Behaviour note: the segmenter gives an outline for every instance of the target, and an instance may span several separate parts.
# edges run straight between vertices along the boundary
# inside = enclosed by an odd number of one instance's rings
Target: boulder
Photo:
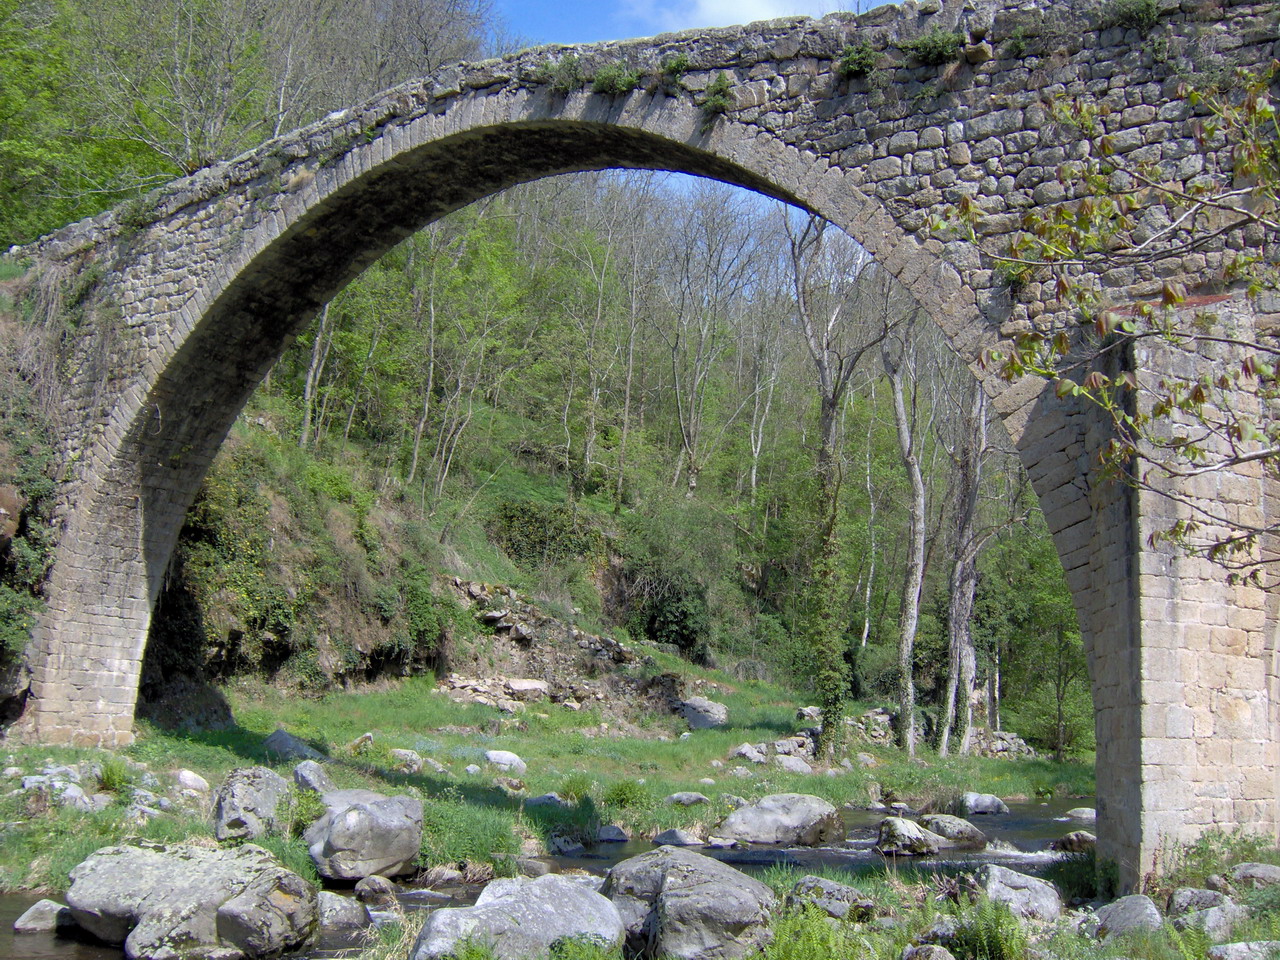
[[[678,828],[671,828],[655,835],[652,842],[657,845],[682,846],[700,846],[704,843],[701,838],[691,832]]]
[[[396,770],[410,775],[420,773],[423,766],[423,758],[415,751],[408,749],[396,748],[389,751],[389,755]]]
[[[525,808],[551,807],[554,808],[568,808],[574,805],[566,800],[557,793],[552,792],[527,799],[524,803]]]
[[[1068,818],[1091,822],[1097,821],[1097,813],[1095,808],[1087,807],[1077,807],[1069,810],[1064,814]]]
[[[1230,874],[1232,882],[1239,886],[1254,888],[1274,885],[1280,882],[1280,866],[1262,863],[1248,862],[1239,864],[1232,868]]]
[[[669,795],[663,799],[665,804],[672,805],[689,806],[710,803],[709,798],[700,793],[689,791],[683,791]]]
[[[629,950],[677,960],[728,960],[757,953],[771,940],[769,922],[777,900],[768,886],[723,863],[692,851],[666,846],[616,864],[610,872],[603,892],[614,902],[625,926]]]
[[[359,901],[328,891],[319,891],[318,898],[319,924],[322,930],[353,930],[367,928],[371,923],[367,909]]]
[[[797,881],[787,899],[788,904],[795,906],[811,904],[820,908],[833,918],[865,921],[875,916],[875,903],[855,887],[817,876],[808,875]]]
[[[765,763],[767,759],[766,754],[756,746],[749,743],[744,743],[735,749],[731,756],[738,758],[745,759],[752,763],[761,764]]]
[[[1174,890],[1170,897],[1168,905],[1168,912],[1171,917],[1195,911],[1201,911],[1233,902],[1226,894],[1220,891],[1198,888],[1182,887]]]
[[[967,792],[951,804],[951,813],[961,817],[966,817],[978,814],[985,815],[1005,814],[1009,812],[1008,808],[1000,798],[990,794],[983,794],[971,791]]]
[[[1209,948],[1207,956],[1209,960],[1273,960],[1280,951],[1280,941],[1251,941],[1215,945]]]
[[[506,772],[513,773],[517,776],[523,776],[527,771],[527,766],[523,760],[513,752],[501,750],[486,750],[485,755],[486,762]]]
[[[949,814],[932,814],[921,817],[921,823],[924,828],[958,846],[976,849],[985,848],[987,841],[986,835],[967,820]]]
[[[473,907],[436,909],[428,917],[410,955],[410,960],[430,960],[451,956],[465,940],[487,946],[496,960],[533,960],[549,956],[555,944],[575,938],[589,939],[613,950],[621,944],[625,933],[619,911],[608,898],[562,876],[552,874],[536,878],[513,878],[492,881],[485,887]]]
[[[700,696],[694,696],[681,702],[678,707],[678,712],[686,721],[692,730],[713,728],[723,726],[728,723],[728,709],[726,705]]]
[[[789,773],[804,774],[812,774],[813,770],[810,764],[798,756],[780,754],[775,757],[775,761],[779,767]]]
[[[944,947],[936,944],[924,944],[920,945],[909,945],[903,949],[900,960],[955,960],[954,955]]]
[[[358,879],[373,875],[392,876],[408,872],[419,853],[422,831],[422,802],[406,795],[385,797],[370,790],[335,790],[321,796],[327,812],[305,831],[303,838],[321,876],[330,879]]]
[[[787,844],[811,846],[844,838],[844,824],[837,810],[828,802],[817,797],[803,794],[774,794],[738,808],[728,815],[723,822],[712,831],[717,837],[749,843]]]
[[[621,827],[613,824],[607,824],[599,827],[596,838],[598,842],[606,843],[621,842],[626,842],[631,839],[629,833]]]
[[[317,761],[309,759],[299,762],[293,769],[293,777],[295,785],[299,788],[323,794],[337,789],[336,786],[323,768]]]
[[[926,856],[934,854],[943,847],[951,845],[946,838],[932,832],[913,821],[899,817],[888,817],[880,822],[878,838],[875,847],[876,851],[887,856]]]
[[[989,864],[979,869],[975,876],[980,888],[984,891],[990,900],[1007,904],[1012,912],[1020,917],[1053,920],[1061,914],[1062,905],[1055,887],[1047,881],[1025,875],[1001,866]]]
[[[360,879],[355,885],[354,892],[356,897],[361,903],[372,904],[384,904],[394,901],[399,890],[396,884],[385,877],[375,874]]]
[[[276,757],[282,760],[310,760],[321,761],[325,759],[324,755],[300,739],[281,728],[279,728],[265,739],[263,746],[268,755]]]
[[[1098,935],[1107,939],[1133,931],[1153,931],[1161,928],[1163,921],[1160,912],[1151,898],[1140,894],[1120,898],[1097,909]]]
[[[1172,922],[1175,929],[1180,931],[1192,928],[1203,929],[1211,940],[1221,941],[1229,938],[1235,925],[1247,919],[1250,915],[1249,910],[1228,900],[1223,904],[1203,909],[1190,911],[1174,918]]]
[[[182,845],[142,844],[101,848],[71,871],[67,902],[76,924],[108,943],[123,944],[126,957],[159,960],[178,957],[223,960],[271,955],[298,949],[311,941],[318,923],[317,891],[304,879],[282,867],[270,853],[254,845],[215,849]]]
[[[178,786],[182,789],[189,789],[201,794],[207,794],[210,790],[210,785],[206,779],[193,771],[186,769],[180,769],[175,775]]]
[[[550,688],[548,683],[542,680],[522,678],[514,678],[506,681],[506,687],[515,700],[525,702],[534,701],[547,698],[550,694]]]
[[[1078,830],[1069,833],[1049,843],[1049,849],[1059,852],[1072,853],[1083,853],[1096,849],[1096,836],[1088,831]]]
[[[70,909],[65,905],[46,898],[38,901],[26,910],[13,924],[13,932],[21,934],[63,932],[74,929],[76,925]]]
[[[220,841],[254,839],[263,836],[277,827],[277,813],[280,803],[289,792],[289,783],[269,768],[255,766],[232,770],[220,787],[214,800],[213,818],[216,838]]]

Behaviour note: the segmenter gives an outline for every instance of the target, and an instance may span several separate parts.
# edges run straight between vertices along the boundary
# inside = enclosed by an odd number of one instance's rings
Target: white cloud
[[[638,26],[655,31],[685,30],[693,28],[727,26],[793,15],[821,16],[837,9],[850,9],[852,5],[831,0],[628,0],[625,4],[632,19]]]

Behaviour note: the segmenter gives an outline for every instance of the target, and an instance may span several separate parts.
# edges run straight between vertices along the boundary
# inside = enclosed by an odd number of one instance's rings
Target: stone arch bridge
[[[1107,8],[1056,2],[1045,12],[971,0],[909,0],[904,7],[572,48],[547,48],[454,68],[398,88],[11,253],[82,299],[87,317],[66,352],[59,542],[31,652],[31,685],[22,727],[43,741],[116,745],[129,743],[140,667],[151,615],[183,518],[212,459],[246,400],[291,339],[342,286],[393,245],[441,215],[511,185],[554,174],[619,167],[671,170],[716,178],[797,204],[841,226],[902,282],[979,376],[1022,455],[1056,540],[1086,636],[1097,712],[1100,842],[1129,883],[1151,867],[1163,842],[1188,839],[1211,825],[1277,830],[1275,613],[1262,590],[1229,585],[1219,570],[1147,541],[1172,508],[1156,496],[1098,482],[1089,465],[1107,436],[1103,424],[1032,379],[1006,383],[979,366],[981,352],[1020,331],[1056,323],[1037,282],[1013,298],[995,282],[989,251],[1018,226],[1023,210],[1071,200],[1057,166],[1088,148],[1049,120],[1054,97],[1093,98],[1113,108],[1104,122],[1118,151],[1161,162],[1172,177],[1198,174],[1187,104],[1175,94],[1180,72],[1269,62],[1277,34],[1275,5],[1224,0],[1157,0],[1161,19],[1150,31],[1106,26]],[[1128,268],[1105,275],[1118,297],[1149,296],[1169,274],[1197,288],[1220,267],[1222,244],[1163,263],[1161,276]],[[1258,519],[1267,504],[1261,475],[1209,477],[1184,494],[1228,501],[1243,519]],[[988,246],[935,239],[930,222],[966,193],[979,199]],[[959,34],[964,43],[956,62],[937,67],[913,58],[911,40],[936,29]],[[612,64],[637,72],[642,82],[629,92],[595,93],[590,78]],[[864,77],[841,76],[841,52],[862,43],[879,52],[880,64]],[[706,91],[724,76],[728,108],[718,112]],[[1154,377],[1169,358],[1143,355],[1138,367]]]

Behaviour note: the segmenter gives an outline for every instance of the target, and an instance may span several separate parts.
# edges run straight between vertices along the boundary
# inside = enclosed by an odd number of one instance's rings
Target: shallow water
[[[1050,842],[1076,829],[1092,829],[1092,824],[1062,819],[1067,809],[1091,803],[1084,799],[1048,801],[1010,802],[1008,815],[990,816],[976,815],[970,819],[990,838],[1015,844],[1019,853],[980,851],[949,852],[932,858],[900,858],[896,864],[900,869],[946,873],[970,869],[981,863],[995,862],[1032,874],[1044,869],[1055,858],[1047,849]],[[820,848],[771,848],[699,850],[751,874],[775,865],[788,865],[802,870],[822,868],[848,871],[851,878],[885,868],[886,860],[872,850],[883,813],[849,810],[844,817],[850,835],[844,846]],[[49,934],[14,935],[12,922],[41,897],[33,895],[0,895],[0,960],[122,960],[122,950]],[[580,858],[547,858],[555,870],[581,869],[600,875],[616,862],[655,849],[648,841],[634,840],[624,844],[601,844]],[[450,890],[448,898],[434,893],[408,891],[400,901],[405,910],[432,909],[440,906],[463,905],[474,899],[475,889]],[[327,937],[305,955],[308,960],[329,960],[354,954],[359,949],[359,936]]]

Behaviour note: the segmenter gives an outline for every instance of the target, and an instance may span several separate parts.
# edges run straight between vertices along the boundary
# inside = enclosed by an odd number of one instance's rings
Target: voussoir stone
[[[317,891],[307,881],[283,867],[270,853],[252,844],[214,849],[185,845],[140,844],[108,847],[97,851],[71,871],[67,902],[76,924],[107,943],[122,944],[129,960],[233,960],[271,955],[300,948],[312,940],[318,921]]]
[[[565,877],[551,874],[539,877],[503,879],[489,882],[472,907],[436,909],[429,915],[410,955],[410,960],[431,960],[451,956],[465,940],[487,947],[497,960],[535,960],[549,956],[555,943],[578,937],[596,942],[607,949],[619,947],[624,937],[623,922],[615,905],[607,898]]]
[[[256,766],[236,769],[230,772],[215,796],[213,817],[216,838],[221,841],[231,840],[257,839],[276,829],[279,805],[289,792],[289,782],[268,768]]]
[[[804,794],[772,794],[733,810],[712,832],[717,837],[749,843],[813,846],[844,838],[844,825],[839,813],[830,803],[818,797]]]
[[[611,870],[603,892],[615,903],[626,929],[628,950],[676,960],[731,960],[758,952],[771,940],[770,918],[778,903],[770,887],[721,862],[688,850],[666,846],[616,864]]]
[[[387,797],[365,789],[331,791],[321,796],[327,811],[305,831],[303,838],[321,876],[331,879],[359,879],[373,875],[395,876],[409,871],[420,850],[423,812],[421,800],[405,795]]]

